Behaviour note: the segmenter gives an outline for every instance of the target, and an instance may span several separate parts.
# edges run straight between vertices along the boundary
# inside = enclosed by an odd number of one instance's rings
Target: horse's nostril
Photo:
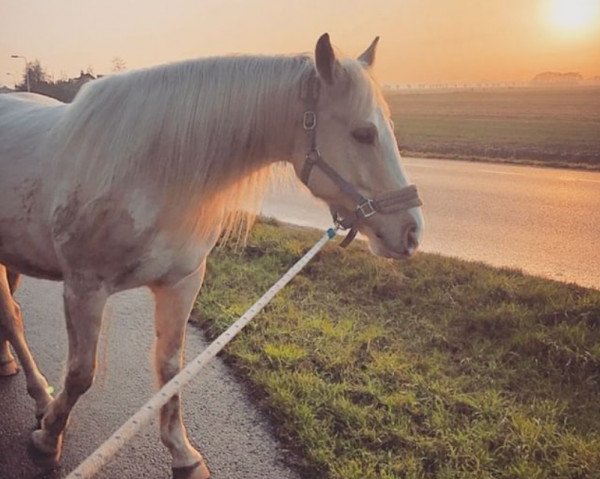
[[[418,247],[418,243],[417,224],[411,224],[406,228],[405,233],[404,244],[405,248],[410,255],[415,252]]]

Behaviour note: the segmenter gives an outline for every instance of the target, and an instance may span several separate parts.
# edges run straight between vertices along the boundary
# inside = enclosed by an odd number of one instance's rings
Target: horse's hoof
[[[0,376],[11,376],[16,374],[19,372],[19,368],[17,363],[15,359],[8,361],[4,362],[0,362]]]
[[[48,443],[46,431],[39,429],[32,432],[31,436],[31,440],[28,448],[30,456],[34,463],[39,467],[45,470],[50,470],[58,467],[62,450],[62,434],[58,439],[54,448]]]
[[[210,479],[210,473],[208,469],[203,461],[197,462],[189,466],[182,467],[172,468],[173,474],[173,479]]]

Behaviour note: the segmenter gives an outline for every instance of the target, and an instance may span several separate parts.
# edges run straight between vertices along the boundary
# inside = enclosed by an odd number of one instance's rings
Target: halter
[[[357,234],[359,221],[373,216],[378,213],[390,213],[405,210],[422,205],[415,185],[409,185],[400,189],[391,191],[374,198],[368,198],[362,195],[355,187],[336,172],[322,157],[317,147],[317,106],[320,90],[320,80],[313,71],[308,79],[301,84],[300,99],[307,105],[303,115],[303,127],[307,135],[309,144],[300,178],[303,183],[308,186],[311,171],[314,167],[318,167],[339,189],[353,200],[356,205],[354,212],[345,217],[341,217],[338,211],[330,207],[331,214],[337,227],[349,231],[344,240],[340,243],[341,248],[349,245]]]

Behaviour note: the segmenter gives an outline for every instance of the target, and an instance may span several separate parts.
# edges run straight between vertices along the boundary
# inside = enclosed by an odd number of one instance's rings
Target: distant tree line
[[[15,86],[15,90],[20,91],[27,91],[27,73],[29,76],[29,81],[30,91],[52,97],[64,102],[71,102],[81,87],[87,82],[96,78],[91,68],[84,71],[82,69],[78,77],[54,81],[41,64],[39,60],[36,60],[27,64],[27,69],[22,78],[21,82]],[[119,57],[112,58],[112,72],[119,72],[126,69],[125,61]]]
[[[565,73],[557,72],[546,71],[538,74],[533,78],[532,83],[545,85],[551,84],[574,85],[581,83],[584,79],[580,73],[576,72],[569,72]]]
[[[27,64],[27,69],[22,78],[21,82],[15,86],[15,90],[20,91],[27,91],[27,73],[29,76],[29,81],[30,91],[52,97],[64,102],[71,102],[81,87],[87,82],[95,78],[90,68],[85,72],[81,71],[79,77],[54,81],[41,64],[39,60],[36,60]]]

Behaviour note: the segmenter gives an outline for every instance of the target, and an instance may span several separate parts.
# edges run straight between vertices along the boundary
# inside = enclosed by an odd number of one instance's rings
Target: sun
[[[557,28],[567,33],[578,33],[588,30],[599,23],[600,0],[550,0],[548,13],[550,22]]]

